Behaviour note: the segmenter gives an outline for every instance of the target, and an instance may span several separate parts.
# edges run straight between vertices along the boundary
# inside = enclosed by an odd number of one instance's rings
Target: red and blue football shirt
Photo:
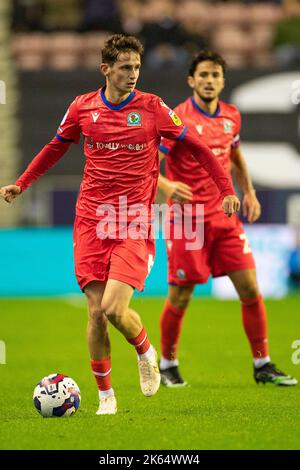
[[[241,117],[239,111],[235,106],[219,101],[215,114],[210,115],[202,110],[197,104],[194,98],[190,97],[185,101],[177,106],[174,110],[187,126],[197,132],[202,141],[210,148],[224,169],[229,178],[230,176],[231,162],[230,157],[232,148],[237,148],[240,142],[239,135],[241,124]],[[218,216],[221,210],[220,193],[217,187],[205,169],[199,165],[198,161],[193,156],[189,150],[183,143],[164,138],[161,140],[160,151],[167,155],[166,162],[166,175],[170,180],[177,181],[182,181],[191,187],[193,195],[193,203],[200,203],[204,204],[205,214],[205,220]]]
[[[108,101],[105,95],[105,87],[97,91],[78,96],[70,105],[58,129],[56,136],[34,159],[16,183],[23,191],[61,158],[72,142],[79,143],[81,133],[84,139],[85,168],[75,212],[78,216],[95,219],[99,218],[98,206],[108,204],[118,209],[121,196],[127,196],[127,206],[143,204],[151,215],[150,207],[153,202],[156,193],[159,170],[158,149],[161,137],[178,141],[185,140],[187,147],[196,155],[200,168],[205,167],[217,185],[216,190],[224,196],[235,193],[231,183],[218,162],[196,134],[185,126],[174,112],[158,96],[133,90],[127,98],[119,104],[114,104]]]

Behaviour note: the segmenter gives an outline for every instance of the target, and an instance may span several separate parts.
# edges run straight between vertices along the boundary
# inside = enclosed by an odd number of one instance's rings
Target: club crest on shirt
[[[173,110],[169,110],[171,111],[168,113],[172,120],[175,125],[178,126],[182,125],[182,121],[181,120],[176,114]]]
[[[130,112],[127,116],[127,125],[130,126],[141,126],[141,117],[140,113],[136,112]]]
[[[196,124],[196,129],[199,134],[202,135],[203,133],[203,125],[199,125],[201,124],[197,125]]]
[[[224,119],[223,121],[224,127],[224,132],[227,133],[232,133],[232,125],[233,125],[232,121]]]

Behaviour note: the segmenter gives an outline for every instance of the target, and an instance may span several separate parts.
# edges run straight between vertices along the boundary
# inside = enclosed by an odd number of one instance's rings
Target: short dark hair
[[[102,54],[102,62],[107,63],[111,65],[117,61],[120,53],[133,51],[142,56],[144,49],[141,43],[136,37],[132,36],[127,36],[120,34],[116,34],[112,36],[105,42],[104,47],[101,52]]]
[[[193,76],[199,63],[203,62],[204,61],[210,61],[221,66],[223,71],[224,76],[227,68],[227,66],[226,62],[221,55],[215,52],[208,50],[201,50],[194,58],[194,59],[191,64],[189,70],[189,76]]]

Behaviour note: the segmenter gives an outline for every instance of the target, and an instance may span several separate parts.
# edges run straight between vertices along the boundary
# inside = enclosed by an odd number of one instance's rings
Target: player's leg
[[[228,275],[232,282],[239,296],[241,304],[243,325],[250,344],[251,349],[254,360],[254,364],[257,366],[261,366],[270,361],[268,346],[266,309],[261,295],[260,294],[257,282],[255,269],[247,269],[243,270],[238,270],[233,272],[229,272]]]
[[[255,269],[243,269],[227,273],[233,284],[239,296],[241,304],[243,325],[250,344],[254,363],[254,377],[257,383],[262,382],[262,383],[271,382],[277,385],[294,385],[298,382],[294,378],[277,369],[274,364],[271,363],[268,348],[267,325],[267,318],[265,304],[259,290]]]
[[[129,308],[129,304],[134,290],[130,285],[115,279],[108,279],[104,292],[101,304],[101,310],[112,324],[123,334],[127,341],[135,347],[138,357],[138,363],[139,367],[141,388],[144,395],[151,396],[157,392],[160,384],[160,376],[157,364],[157,355],[155,350],[149,340],[145,329],[138,314],[134,310]]]
[[[104,291],[105,285],[106,284],[94,281],[85,286],[85,293],[88,305],[88,318],[87,333],[88,345],[91,359],[96,360],[102,360],[106,358],[110,355],[110,345],[107,324],[107,319],[101,310],[101,303]]]
[[[205,283],[209,277],[210,273],[209,259],[210,255],[210,241],[209,224],[205,224],[204,229],[204,245],[200,250],[199,248],[189,249],[191,242],[195,243],[196,238],[193,240],[186,238],[184,232],[179,240],[173,231],[174,223],[166,226],[166,233],[171,234],[166,244],[168,259],[168,270],[169,292],[162,312],[160,321],[161,341],[161,357],[160,366],[162,381],[163,385],[179,387],[187,385],[179,373],[177,355],[178,343],[185,313],[192,296],[195,285],[199,283]],[[197,220],[193,220],[193,227]]]
[[[177,356],[178,344],[184,316],[189,303],[191,299],[194,288],[194,285],[179,286],[177,285],[169,285],[168,297],[166,300],[160,319],[161,345],[161,354],[160,365],[161,379],[163,384],[169,387],[181,387],[186,385],[179,371],[179,364]]]
[[[91,368],[96,380],[99,392],[99,408],[96,414],[115,414],[117,410],[117,405],[113,389],[111,385],[111,375],[110,343],[107,325],[108,321],[105,315],[101,309],[101,303],[105,287],[105,284],[97,281],[93,281],[88,284],[84,290],[87,299],[88,307],[88,315],[87,338],[91,361]]]
[[[87,338],[91,361],[91,367],[96,380],[99,392],[100,405],[97,414],[114,414],[117,408],[113,390],[111,386],[110,377],[111,366],[110,361],[110,347],[107,326],[107,320],[101,311],[101,302],[104,290],[106,275],[106,265],[109,259],[109,245],[97,238],[96,225],[96,221],[86,218],[76,217],[74,225],[74,251],[75,273],[80,289],[84,291],[86,296],[88,307],[88,315]]]

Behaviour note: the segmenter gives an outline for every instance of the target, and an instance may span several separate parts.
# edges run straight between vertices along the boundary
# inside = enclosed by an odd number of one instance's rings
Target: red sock
[[[265,357],[269,355],[268,347],[267,328],[267,322],[266,311],[263,299],[261,295],[256,298],[241,299],[243,325],[251,347],[253,358],[260,358]]]
[[[111,363],[110,356],[109,358],[98,360],[91,360],[91,367],[97,383],[98,389],[101,391],[105,391],[110,389],[111,387],[111,379],[110,375],[111,369]]]
[[[134,345],[136,350],[139,355],[146,353],[149,349],[151,345],[147,336],[147,333],[144,327],[143,327],[141,331],[137,337],[133,338],[127,338],[127,340],[130,344]]]
[[[176,359],[177,354],[177,350],[179,338],[182,326],[183,317],[185,313],[185,309],[179,309],[171,305],[171,303],[167,300],[166,300],[164,308],[160,318],[161,340],[161,351],[162,355],[165,359],[172,360]]]

